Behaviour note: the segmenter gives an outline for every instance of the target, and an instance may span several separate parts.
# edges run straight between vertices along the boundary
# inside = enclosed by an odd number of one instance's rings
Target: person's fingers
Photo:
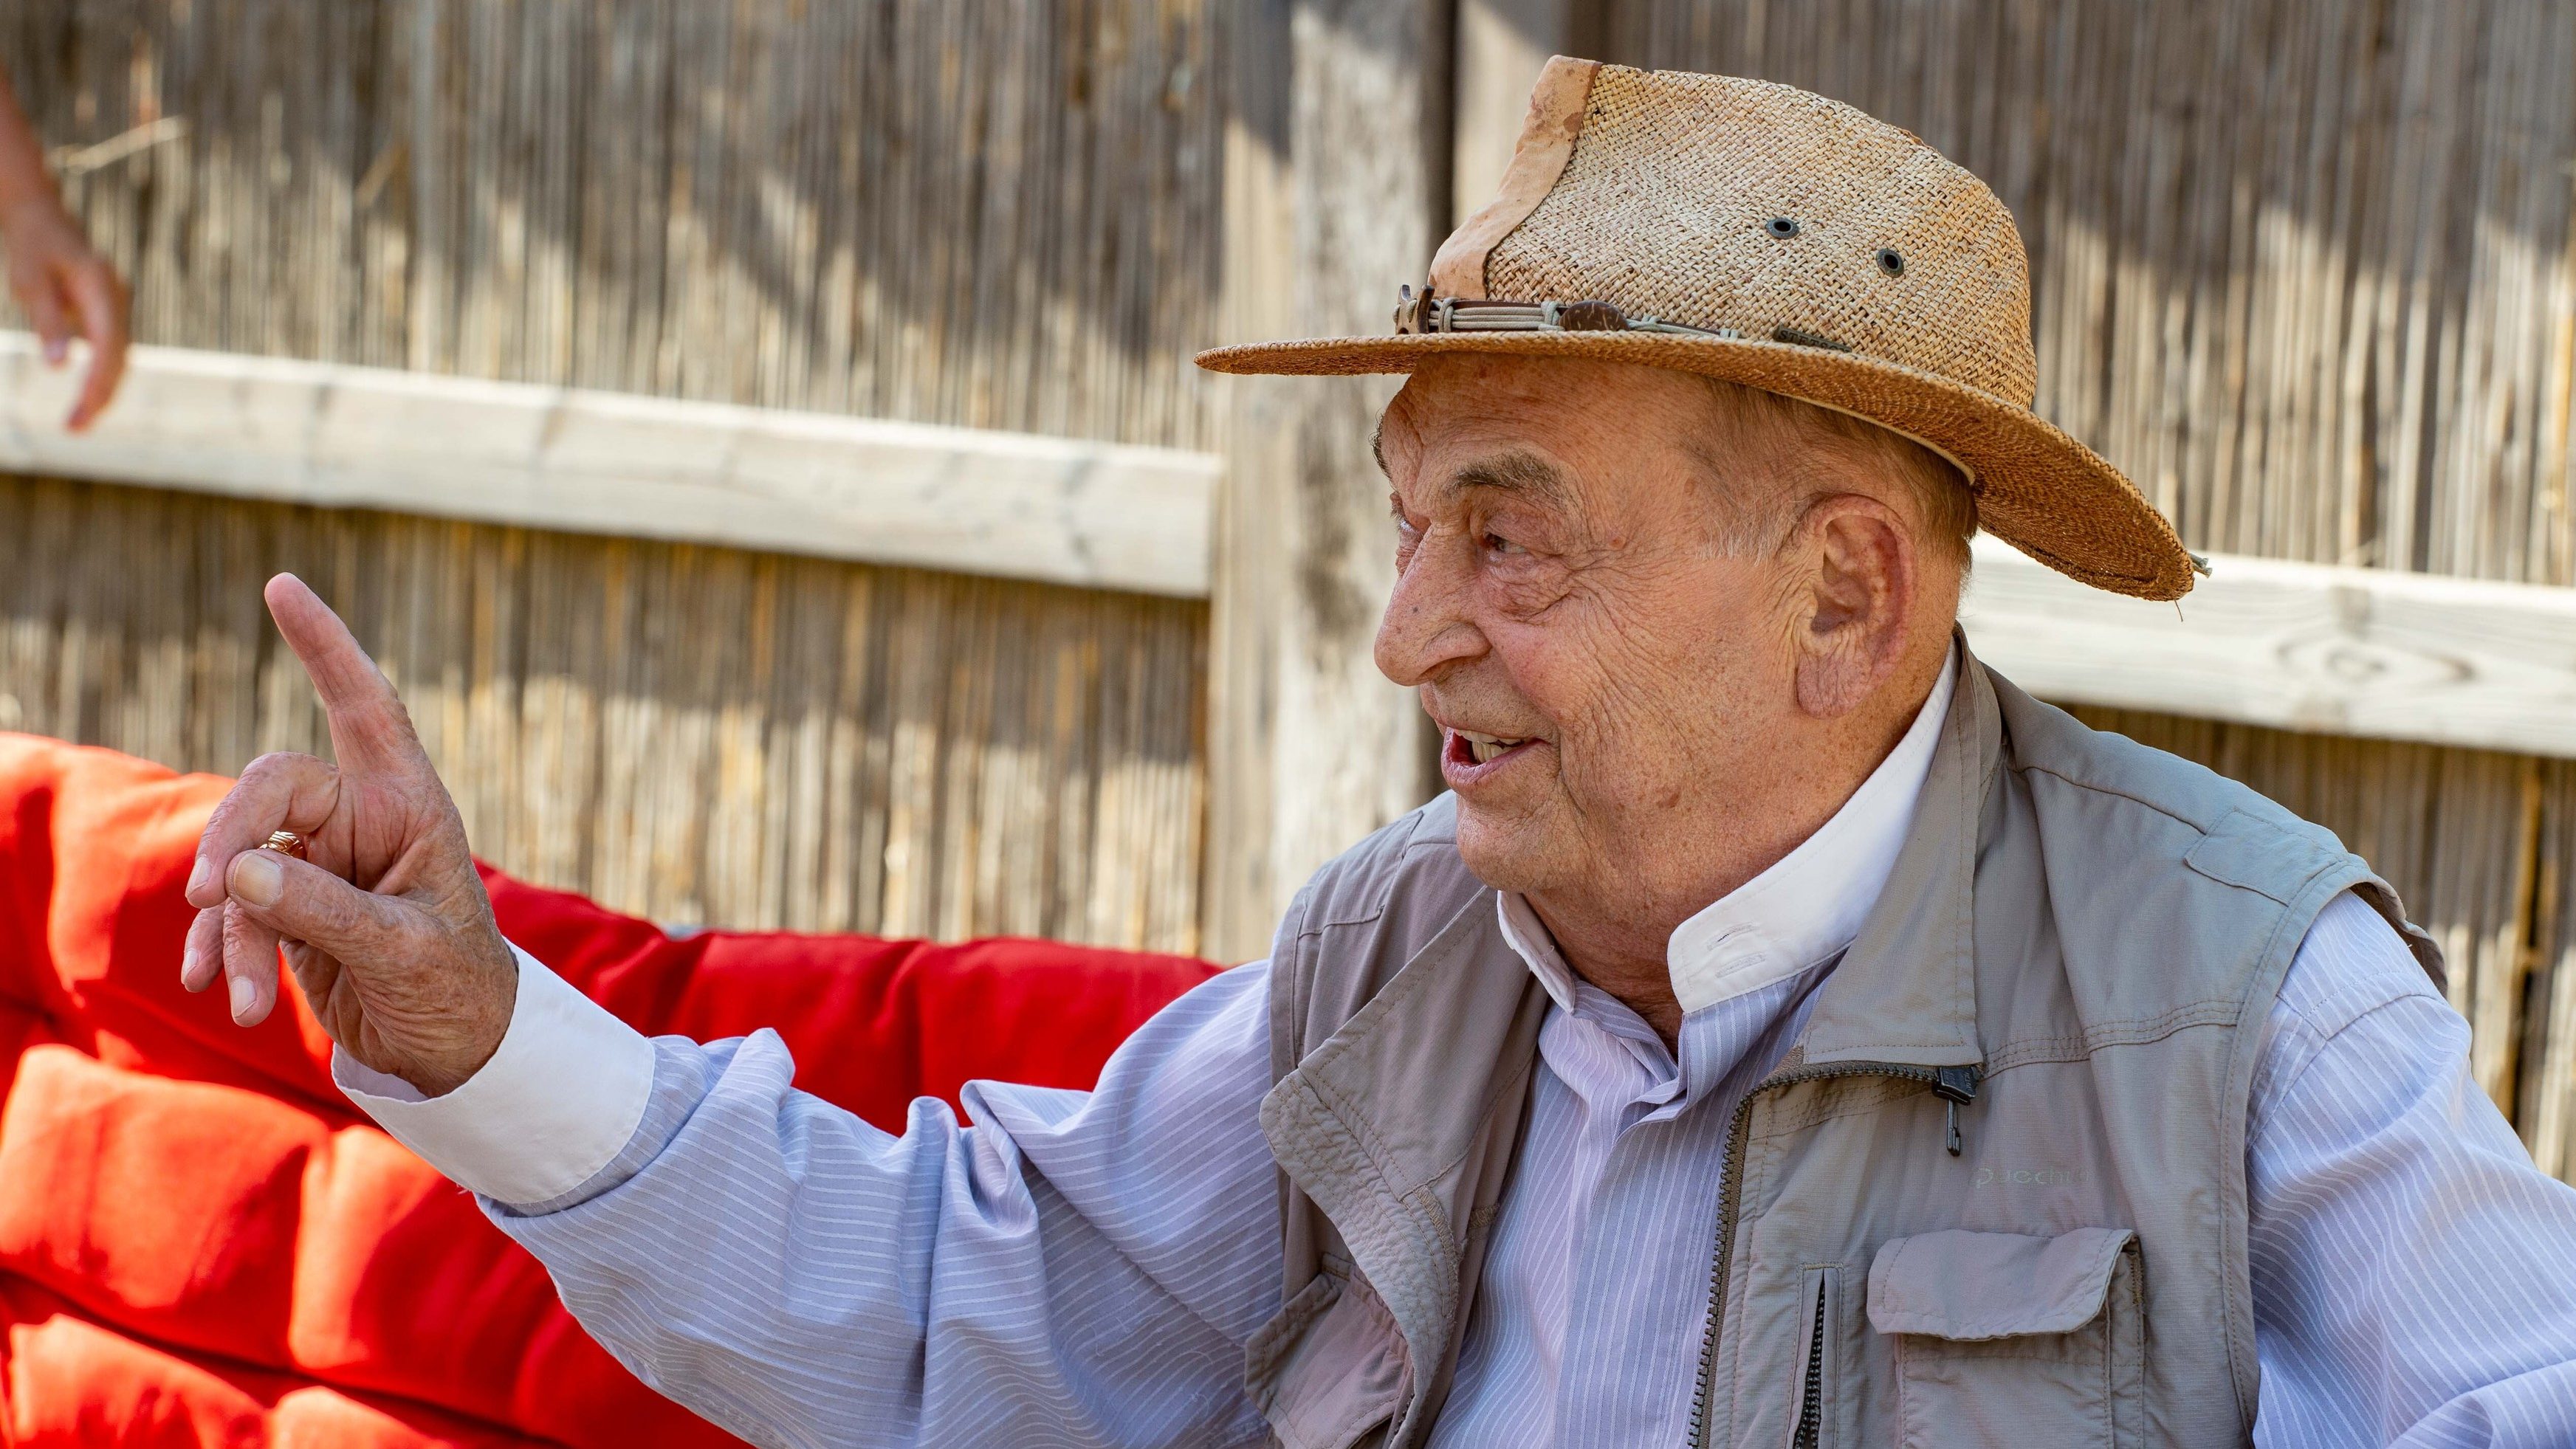
[[[310,835],[327,823],[339,795],[339,774],[333,766],[310,755],[280,752],[264,755],[253,761],[214,809],[202,834],[184,897],[201,910],[219,905],[225,898],[224,880],[236,855],[256,848],[280,828]]]
[[[181,985],[192,994],[204,990],[221,974],[223,963],[223,909],[219,908],[198,911],[190,926],[183,948],[181,971]]]
[[[228,901],[222,911],[222,946],[230,1016],[238,1026],[254,1026],[266,1018],[277,1001],[279,936],[276,930],[259,920],[238,901]]]
[[[282,635],[301,661],[325,709],[336,754],[343,769],[364,773],[436,775],[394,690],[334,611],[295,575],[282,573],[269,580],[264,597]]]
[[[235,858],[228,879],[230,899],[244,914],[279,936],[303,942],[348,964],[405,963],[421,957],[426,934],[420,910],[400,899],[363,890],[316,866],[278,853],[253,851]]]
[[[106,262],[93,256],[71,269],[66,284],[81,332],[91,344],[91,359],[81,392],[65,425],[72,431],[82,430],[102,412],[113,396],[125,368],[128,344],[127,299],[124,288]]]
[[[58,367],[65,361],[72,332],[70,317],[52,274],[47,272],[38,276],[34,284],[21,293],[20,300],[32,327],[40,339],[44,356],[49,366]]]
[[[306,943],[290,939],[284,942],[282,947],[285,963],[318,1016],[324,1011],[339,976],[339,962],[327,952]]]

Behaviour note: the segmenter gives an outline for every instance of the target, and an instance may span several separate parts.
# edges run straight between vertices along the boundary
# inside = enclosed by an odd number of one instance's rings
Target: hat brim
[[[1915,439],[1948,457],[1969,473],[1981,527],[2053,569],[2095,587],[2139,598],[2171,601],[2190,591],[2194,566],[2170,524],[2115,467],[2035,413],[1992,394],[1899,364],[1784,342],[1632,332],[1548,331],[1410,335],[1263,343],[1216,348],[1197,354],[1197,366],[1218,373],[1312,376],[1411,373],[1427,358],[1455,353],[1578,358],[1631,363],[1700,374],[1836,409]]]

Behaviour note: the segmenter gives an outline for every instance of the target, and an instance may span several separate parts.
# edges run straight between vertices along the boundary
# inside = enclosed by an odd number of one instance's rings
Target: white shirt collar
[[[1680,923],[1669,938],[1667,954],[1673,987],[1685,1014],[1755,991],[1827,960],[1849,946],[1884,887],[1908,833],[1955,687],[1956,648],[1906,734],[1836,813],[1803,842],[1759,875]],[[1503,935],[1562,1009],[1573,1010],[1575,977],[1532,907],[1516,892],[1502,892],[1499,903]]]

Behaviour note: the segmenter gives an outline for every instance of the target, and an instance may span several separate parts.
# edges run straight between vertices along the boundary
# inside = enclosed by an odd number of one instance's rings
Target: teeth
[[[1477,763],[1488,762],[1507,750],[1525,742],[1525,738],[1507,738],[1461,729],[1456,732],[1467,742],[1471,758]]]

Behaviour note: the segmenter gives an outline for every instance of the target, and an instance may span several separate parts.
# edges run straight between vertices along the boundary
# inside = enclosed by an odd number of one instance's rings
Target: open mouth
[[[1455,763],[1481,765],[1486,764],[1530,742],[1528,737],[1505,737],[1461,729],[1452,729],[1449,733],[1448,753]]]

